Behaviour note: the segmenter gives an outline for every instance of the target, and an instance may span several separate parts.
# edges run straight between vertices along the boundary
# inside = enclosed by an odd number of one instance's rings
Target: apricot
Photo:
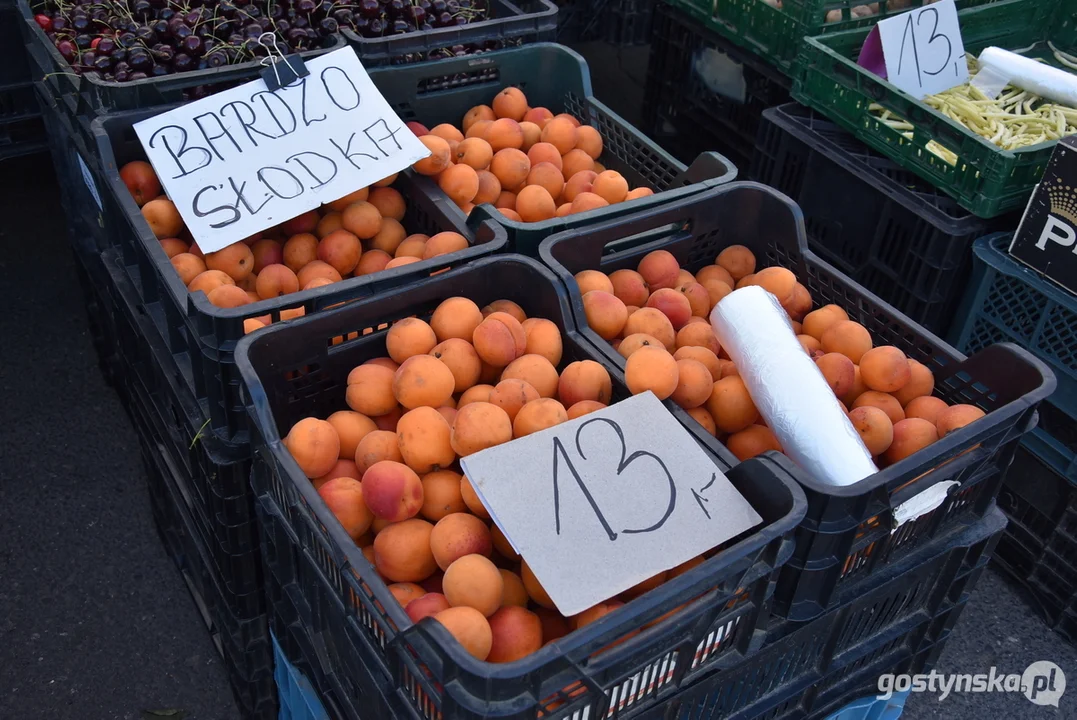
[[[465,135],[466,138],[476,138],[485,140],[490,127],[493,123],[493,120],[479,120],[472,125],[466,130]]]
[[[662,343],[652,336],[642,333],[636,333],[626,337],[618,344],[617,349],[620,354],[626,358],[630,357],[634,352],[643,347],[651,346],[665,349]]]
[[[394,259],[405,257],[413,257],[421,260],[426,243],[429,237],[422,234],[415,234],[407,237],[399,244],[394,252]]]
[[[479,105],[472,108],[463,116],[461,126],[465,133],[475,123],[479,121],[492,121],[498,118],[493,109],[486,105]]]
[[[374,517],[365,502],[361,482],[350,477],[338,477],[329,480],[318,489],[319,495],[353,541],[363,535],[371,525]]]
[[[374,562],[377,569],[383,576],[394,582],[420,582],[430,576],[438,568],[431,547],[431,540],[434,527],[430,522],[416,518],[412,518],[389,524],[377,533],[374,540]]]
[[[859,364],[861,359],[872,347],[871,336],[863,326],[853,321],[846,320],[834,323],[824,332],[819,340],[823,351],[827,353],[835,352],[843,354],[855,363]]]
[[[576,149],[580,149],[593,159],[596,160],[600,157],[603,149],[603,141],[601,135],[595,128],[586,125],[582,125],[577,129],[576,138]]]
[[[237,286],[224,284],[213,288],[207,295],[207,299],[212,305],[222,308],[231,308],[238,307],[261,300],[256,293],[246,291]]]
[[[597,164],[585,151],[578,149],[574,149],[563,155],[562,160],[562,173],[566,180],[570,180],[577,175],[585,175],[587,178],[587,185],[591,185],[598,174]]]
[[[713,379],[720,379],[722,366],[716,353],[709,348],[698,346],[683,346],[678,348],[674,354],[674,358],[679,361],[688,359],[697,361],[703,364],[711,375]]]
[[[395,256],[396,251],[408,235],[400,221],[387,217],[382,219],[381,226],[377,234],[367,242],[369,249],[382,251],[391,256]],[[358,256],[356,262],[358,265]]]
[[[480,380],[481,366],[481,360],[471,344],[464,340],[457,338],[450,338],[434,347],[430,352],[432,356],[438,359],[448,367],[454,378],[454,393],[461,393],[476,384]]]
[[[522,324],[528,319],[526,313],[520,305],[508,299],[499,299],[483,307],[482,312],[484,318],[499,312],[508,314]]]
[[[362,276],[371,274],[385,270],[393,258],[382,250],[370,250],[362,254],[354,272],[354,276]]]
[[[145,203],[141,209],[141,213],[155,236],[159,239],[176,237],[183,231],[184,225],[181,215],[173,202],[166,198],[158,197]]]
[[[466,249],[469,245],[468,240],[461,234],[451,231],[445,231],[431,236],[426,243],[424,250],[423,259],[430,259]]]
[[[374,422],[368,417],[360,413],[348,410],[343,410],[332,413],[326,421],[336,430],[339,441],[339,457],[343,459],[353,459],[360,441],[370,432],[374,432],[377,428]]]
[[[460,483],[460,490],[461,496],[468,510],[474,515],[485,520],[491,520],[489,513],[466,476],[461,476]]]
[[[640,307],[645,304],[650,294],[650,288],[643,276],[638,272],[628,269],[619,269],[608,276],[610,287],[606,292],[611,292],[627,305],[632,305]]]
[[[499,198],[502,191],[500,182],[494,174],[486,170],[482,170],[477,173],[478,183],[478,189],[476,194],[473,199],[474,204],[495,203]]]
[[[420,174],[430,176],[436,175],[451,165],[449,142],[443,138],[435,135],[426,135],[417,139],[430,151],[430,155],[414,163],[413,169]]]
[[[544,161],[532,165],[526,181],[528,185],[537,185],[543,187],[553,199],[560,197],[564,188],[565,182],[559,167]],[[519,201],[517,201],[517,209],[519,209]]]
[[[525,182],[532,166],[527,155],[519,149],[511,148],[505,148],[495,152],[489,164],[489,169],[498,179],[502,187],[512,189],[516,188]]]
[[[733,245],[721,250],[714,263],[726,270],[734,282],[738,282],[743,278],[754,273],[756,266],[756,259],[754,253],[744,245]]]
[[[575,148],[577,136],[577,128],[567,119],[556,117],[547,122],[542,129],[541,141],[552,144],[563,156]]]
[[[921,396],[912,399],[904,408],[906,417],[911,418],[919,418],[924,419],[938,426],[937,420],[940,413],[948,408],[947,404],[939,398],[931,396]]]
[[[858,397],[868,390],[867,386],[864,384],[861,371],[859,365],[854,365],[854,379],[852,387],[848,392],[838,398],[847,406],[851,407]]]
[[[586,212],[608,206],[609,204],[606,200],[591,192],[580,192],[572,202],[571,209],[569,214],[574,214]]]
[[[550,398],[540,398],[525,404],[518,412],[512,423],[512,437],[519,438],[538,432],[568,421],[567,411],[562,403]]]
[[[454,140],[458,142],[464,139],[463,133],[456,127],[448,123],[442,123],[432,128],[426,133],[421,133],[424,135],[428,134],[435,135],[449,141]]]
[[[419,597],[411,600],[405,607],[405,612],[413,622],[417,623],[421,620],[427,617],[432,617],[443,610],[447,610],[450,606],[447,600],[443,594],[434,592],[428,592]]]
[[[405,318],[393,324],[386,335],[386,347],[389,355],[396,363],[402,363],[409,358],[418,355],[428,354],[437,343],[437,338],[431,326],[424,321],[416,318]]]
[[[882,409],[872,406],[864,405],[849,412],[849,418],[871,455],[876,456],[883,454],[890,446],[894,437],[894,426],[889,417]]]
[[[676,283],[680,269],[677,259],[670,252],[663,250],[655,250],[644,256],[636,269],[643,278],[652,292],[664,288],[673,288]]]
[[[626,384],[633,395],[650,390],[661,400],[668,398],[678,389],[678,363],[669,352],[663,348],[653,347],[642,347],[627,358],[625,369]],[[700,389],[696,386],[701,379],[697,372],[685,395],[694,398]],[[711,393],[708,385],[706,396]],[[700,365],[701,370],[707,370]]]
[[[338,271],[330,265],[320,260],[314,260],[306,265],[297,272],[297,279],[300,286],[305,288],[313,280],[317,278],[324,278],[332,282],[337,282],[341,281],[342,277]]]
[[[349,477],[357,480],[361,480],[361,474],[354,460],[341,458],[337,460],[333,467],[325,474],[318,478],[312,479],[312,483],[317,490],[328,481],[340,477]]]
[[[260,299],[268,299],[296,292],[299,290],[299,282],[294,272],[284,265],[274,264],[266,267],[258,274],[255,284],[255,290]]]
[[[424,588],[414,583],[393,583],[388,586],[389,591],[402,607],[406,607],[411,601],[417,599],[425,594]]]
[[[176,271],[184,285],[189,287],[197,277],[206,271],[205,265],[202,259],[190,253],[181,253],[170,258],[170,262]]]
[[[738,432],[753,424],[759,417],[758,411],[742,379],[737,374],[722,378],[714,383],[710,397],[706,400],[706,408],[714,420],[718,430],[728,433]]]
[[[461,409],[468,404],[475,402],[488,402],[493,391],[494,387],[488,384],[477,384],[462,393],[457,403],[457,410]]]
[[[541,607],[553,610],[556,609],[554,603],[539,582],[525,560],[521,563],[521,570],[520,575],[528,594],[533,602]]]
[[[940,438],[944,437],[953,432],[985,416],[983,409],[967,404],[956,404],[938,412],[935,423]]]
[[[905,355],[900,349],[892,346],[880,346],[869,350],[862,355],[859,364],[863,380],[868,389],[890,393],[894,393],[906,385],[911,377],[911,371]]]
[[[558,390],[559,378],[556,368],[545,358],[536,354],[522,356],[511,363],[505,368],[501,375],[502,380],[518,379],[528,383],[542,397],[554,397]]]
[[[541,137],[541,127],[535,123],[524,121],[519,124],[523,134],[523,142],[520,149],[527,153],[535,144],[540,143]]]
[[[515,359],[523,355],[526,349],[526,335],[519,320],[506,312],[494,312],[485,318],[475,329],[472,340],[479,357],[485,362],[496,367],[505,367]]]
[[[611,204],[623,202],[628,191],[628,183],[620,173],[611,170],[607,170],[597,174],[596,178],[592,181],[592,192],[598,195]]]
[[[540,397],[538,391],[529,383],[521,378],[502,379],[490,394],[489,402],[499,407],[506,412],[510,421],[514,420],[520,409],[527,403]]]
[[[816,364],[826,380],[829,386],[838,398],[843,397],[853,389],[856,373],[856,367],[852,361],[844,355],[837,353],[826,353],[815,360]]]
[[[712,376],[708,369],[700,362],[688,359],[675,360],[678,373],[678,381],[677,386],[671,396],[672,400],[686,410],[703,405],[710,396],[713,386]]]
[[[509,607],[513,607],[526,608],[529,600],[526,589],[523,585],[521,578],[515,573],[510,570],[501,568],[499,571],[502,577],[503,583],[503,590],[500,604],[502,608]],[[495,548],[498,546],[495,540]],[[496,533],[496,525],[494,530]]]
[[[702,284],[705,284],[710,281],[714,281],[721,282],[732,288],[736,283],[731,274],[724,268],[718,265],[710,265],[702,268],[695,274],[696,281]]]
[[[608,405],[612,396],[612,381],[606,368],[597,362],[590,360],[583,360],[571,363],[565,367],[559,378],[557,396],[564,405],[571,406],[579,402],[587,400],[595,401]]]
[[[653,291],[647,301],[647,307],[657,309],[668,318],[675,331],[685,326],[692,316],[692,308],[687,298],[676,290],[671,288],[661,288]]]
[[[438,410],[431,407],[418,407],[403,414],[397,425],[398,447],[406,465],[416,472],[425,474],[448,467],[457,459],[450,442],[451,428],[449,424]]]
[[[360,188],[360,189],[346,195],[328,204],[327,207],[331,210],[337,213],[342,213],[347,206],[355,202],[368,200],[370,188]]]
[[[393,393],[394,370],[383,366],[364,364],[353,369],[349,374],[346,395],[346,402],[351,409],[369,417],[385,415],[398,405]]]
[[[709,323],[693,323],[684,325],[676,334],[675,344],[678,350],[688,347],[699,347],[707,350],[717,357],[721,347],[715,334]]]
[[[518,192],[516,200],[516,211],[524,222],[540,222],[556,216],[556,204],[550,192],[543,185],[528,185]]]
[[[438,185],[457,205],[473,201],[479,189],[479,181],[477,171],[465,164],[457,164],[445,169],[438,177]]]
[[[433,527],[429,542],[437,567],[445,570],[459,558],[472,554],[489,557],[492,552],[493,546],[489,528],[480,518],[464,512],[446,514]]]
[[[902,405],[906,406],[917,397],[928,396],[934,391],[934,376],[931,370],[921,363],[910,358],[906,360],[909,368],[909,379],[902,387],[893,393],[895,397]]]
[[[606,408],[607,404],[592,400],[583,400],[572,405],[567,409],[566,413],[569,420],[573,420],[596,411]]]
[[[451,297],[441,302],[432,314],[429,325],[434,331],[437,341],[442,342],[451,338],[461,339],[470,342],[476,329],[483,319],[482,313],[474,302],[464,297]]]
[[[688,409],[688,414],[708,432],[712,436],[717,434],[717,428],[713,418],[704,406]]]
[[[469,654],[481,661],[486,660],[490,652],[493,642],[491,629],[488,622],[481,612],[466,606],[451,607],[434,615],[434,619],[441,623]]]
[[[455,378],[447,366],[436,358],[426,355],[416,355],[406,359],[395,373],[393,381],[393,395],[404,408],[413,409],[422,405],[436,408],[445,404],[452,395],[455,385]]]
[[[555,323],[549,320],[541,318],[528,318],[521,323],[526,336],[525,354],[535,354],[544,357],[555,367],[560,363],[563,347],[560,331]]]
[[[389,430],[395,432],[396,425],[404,411],[399,405],[395,405],[388,413],[378,416],[373,416],[372,419],[380,430]]]
[[[900,404],[893,396],[881,392],[868,390],[863,393],[855,400],[851,409],[867,406],[876,407],[880,409],[887,414],[892,424],[896,426],[899,422],[905,419],[904,412]]]
[[[175,238],[164,238],[159,241],[162,249],[165,253],[166,257],[170,259],[176,255],[188,252],[189,246],[182,240]]]
[[[329,471],[339,458],[340,440],[334,427],[328,421],[307,417],[295,423],[283,440],[284,447],[291,453],[297,464],[308,478],[317,478]]]
[[[499,406],[489,402],[474,402],[459,408],[452,429],[451,440],[453,449],[461,456],[466,456],[512,440],[512,421],[506,411]]]
[[[679,284],[676,289],[689,301],[692,317],[707,318],[709,312],[713,305],[709,291],[702,285],[694,281],[690,281]]]
[[[651,336],[657,339],[671,352],[676,349],[676,332],[670,319],[659,309],[652,307],[644,307],[628,316],[623,329],[623,333],[626,337],[632,334],[643,333]]]
[[[491,104],[493,111],[497,118],[509,118],[515,121],[523,120],[528,111],[528,105],[526,97],[520,89],[515,87],[506,87],[495,96]]]
[[[615,600],[610,600],[598,604],[578,614],[571,619],[572,623],[577,630],[598,620],[618,608],[623,606],[622,602]]]
[[[443,581],[443,592],[452,607],[473,607],[487,617],[494,614],[500,606],[504,583],[500,571],[487,557],[477,554],[469,554],[456,559],[445,570]]]
[[[553,113],[545,107],[535,107],[527,110],[524,116],[523,121],[534,123],[541,128],[551,119],[554,117]]]
[[[457,164],[468,166],[477,171],[485,170],[490,166],[493,156],[493,150],[491,146],[486,140],[476,137],[470,137],[460,142],[455,151],[454,156]]]
[[[423,490],[421,480],[414,470],[401,462],[389,460],[381,460],[369,466],[363,473],[362,481],[363,497],[372,514],[384,520],[394,523],[416,516],[423,504]],[[443,421],[439,414],[438,419]]]
[[[527,150],[527,155],[532,167],[544,162],[553,165],[560,172],[563,168],[561,155],[553,145],[543,142],[537,142]]]
[[[781,452],[782,449],[778,440],[772,431],[767,427],[753,424],[738,432],[731,434],[725,443],[728,448],[739,460],[744,461],[770,450]]]
[[[885,461],[889,464],[894,464],[937,441],[939,437],[936,427],[928,421],[918,418],[908,418],[895,423],[893,427],[893,441],[883,455]]]
[[[592,183],[597,174],[590,170],[579,170],[570,176],[566,174],[567,169],[562,171],[563,176],[567,178],[561,197],[564,202],[571,203],[582,193],[591,193]]]
[[[512,604],[501,607],[489,619],[492,635],[492,646],[486,661],[494,663],[506,663],[521,659],[539,650],[543,643],[542,623],[537,615],[522,606]],[[524,596],[526,604],[526,591]]]
[[[592,290],[583,295],[582,299],[589,326],[601,337],[606,340],[611,340],[620,334],[628,318],[626,306],[621,300],[611,293],[599,290]]]

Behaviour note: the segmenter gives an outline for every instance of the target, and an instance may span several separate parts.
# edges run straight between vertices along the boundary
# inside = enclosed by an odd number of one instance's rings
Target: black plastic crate
[[[652,16],[657,3],[653,0],[569,0],[561,6],[558,22],[557,41],[564,44],[594,41],[601,41],[617,47],[647,45],[650,41]]]
[[[25,79],[0,85],[0,160],[41,152],[47,149],[47,141],[32,83]]]
[[[998,566],[1009,576],[1020,583],[1046,623],[1072,642],[1077,644],[1077,481],[1059,473],[1033,449],[1035,444],[1028,442],[1019,449],[999,498],[999,504],[1011,520],[995,558]]]
[[[804,213],[809,247],[838,269],[935,334],[944,335],[949,328],[969,278],[972,264],[972,242],[993,229],[1015,228],[1019,219],[1013,216],[990,222],[976,217],[943,192],[868,147],[817,112],[795,103],[764,110],[750,178],[780,190],[796,201]]]
[[[26,83],[32,80],[19,29],[20,16],[14,2],[0,4],[0,86],[18,83]]]
[[[528,43],[554,40],[558,23],[558,7],[549,0],[488,0],[484,3],[490,15],[490,19],[461,26],[373,38],[367,38],[347,28],[342,29],[341,33],[348,45],[352,46],[365,68],[429,61],[453,56],[454,46],[461,46],[472,51],[496,50]]]
[[[118,258],[115,249],[102,255],[103,280],[99,285],[102,308],[111,336],[107,341],[115,353],[114,383],[137,428],[165,450],[162,462],[168,465],[198,540],[212,564],[230,610],[239,617],[253,617],[265,613],[258,539],[252,494],[249,487],[251,461],[249,445],[237,446],[222,442],[206,429],[207,420],[191,393],[184,388],[175,365],[150,319],[146,316]],[[135,418],[132,406],[139,406],[139,418]]]
[[[741,48],[665,3],[656,2],[654,12],[651,45],[643,108],[644,130],[682,159],[694,157],[703,150],[717,150],[743,169],[751,167],[762,112],[767,108],[789,102],[791,80],[751,52]]]
[[[93,122],[101,166],[91,167],[85,187],[95,186],[96,193],[76,187],[75,213],[90,227],[96,214],[102,219],[100,228],[91,228],[98,245],[119,245],[128,274],[136,288],[140,300],[167,343],[184,378],[210,420],[209,430],[231,443],[247,444],[246,414],[239,396],[239,381],[232,356],[237,341],[244,335],[244,320],[267,315],[276,323],[285,309],[299,309],[308,314],[344,302],[388,292],[435,272],[501,250],[508,242],[504,231],[491,221],[470,229],[446,198],[431,197],[415,183],[415,176],[403,172],[393,185],[404,195],[408,208],[403,223],[409,232],[457,231],[469,240],[471,247],[458,252],[366,276],[352,278],[323,287],[229,309],[218,308],[210,304],[204,293],[189,294],[120,178],[119,169],[127,162],[145,157],[132,125],[163,110],[159,108],[105,116]],[[103,201],[103,211],[95,205],[98,197]]]
[[[997,344],[967,358],[808,251],[802,215],[796,205],[778,192],[758,184],[736,182],[655,209],[546,239],[540,250],[542,261],[555,270],[566,284],[579,332],[621,370],[626,358],[589,328],[574,274],[586,269],[613,270],[637,267],[640,258],[658,248],[671,252],[683,267],[693,272],[712,261],[728,245],[741,244],[753,249],[759,266],[781,265],[792,270],[807,287],[817,305],[837,304],[870,331],[876,344],[893,344],[932,370],[935,377],[935,394],[950,403],[973,403],[989,414],[984,420],[951,434],[911,457],[852,485],[836,488],[798,471],[797,477],[809,499],[808,517],[797,531],[797,551],[783,568],[776,596],[778,612],[794,620],[809,620],[835,604],[843,588],[918,547],[979,520],[994,505],[1003,476],[1022,435],[1035,425],[1036,405],[1054,389],[1054,376],[1046,366],[1029,353],[1011,344]],[[939,507],[895,527],[894,509],[942,481],[957,481]],[[699,424],[688,424],[697,437],[734,464],[734,456]]]
[[[601,133],[604,145],[599,161],[609,169],[619,171],[632,187],[650,187],[654,195],[589,211],[532,223],[514,222],[489,205],[478,206],[466,219],[472,229],[490,218],[507,230],[512,251],[535,257],[540,240],[553,233],[582,226],[667,202],[734,179],[738,170],[729,160],[708,148],[690,159],[688,168],[594,97],[589,70],[583,57],[563,46],[541,43],[520,48],[488,53],[477,58],[463,57],[431,63],[373,70],[369,76],[393,109],[404,121],[416,121],[431,129],[442,122],[457,125],[473,106],[488,104],[503,87],[519,86],[533,107],[545,107],[554,113],[568,112]],[[419,177],[416,183],[434,197],[443,198],[462,223],[466,216],[430,178]]]
[[[482,305],[503,298],[519,303],[530,316],[548,318],[560,327],[564,349],[562,363],[602,357],[576,335],[564,294],[555,277],[536,262],[518,255],[480,260],[410,287],[407,294],[369,299],[244,338],[235,354],[249,398],[256,461],[251,480],[263,511],[272,502],[289,532],[272,540],[278,559],[266,558],[283,585],[294,579],[308,597],[313,616],[304,620],[327,647],[349,705],[362,708],[364,690],[354,670],[364,667],[377,683],[385,681],[404,689],[413,711],[425,716],[533,718],[550,710],[551,703],[566,701],[563,712],[595,712],[613,702],[652,706],[676,688],[718,668],[734,665],[763,642],[764,603],[773,588],[773,576],[791,549],[789,539],[803,512],[802,500],[787,474],[789,461],[775,454],[728,471],[729,479],[762,516],[764,525],[731,541],[705,563],[610,614],[608,624],[594,623],[511,666],[498,668],[471,658],[436,622],[412,624],[357,547],[332,516],[279,440],[295,421],[308,415],[323,416],[343,407],[346,375],[361,361],[384,355],[385,331],[364,332],[408,316],[426,317],[446,296],[465,296]],[[681,604],[685,598],[699,598],[670,618],[608,651],[610,644]],[[611,374],[614,402],[628,397],[622,373],[605,363]],[[628,698],[622,695],[642,677],[651,683]],[[331,347],[331,339],[358,332],[358,338]],[[571,703],[561,690],[573,688]],[[565,659],[591,657],[573,664]]]
[[[152,511],[164,548],[180,572],[226,666],[230,684],[242,718],[272,720],[277,719],[277,700],[273,672],[274,666],[266,614],[242,620],[231,616],[204,550],[199,545],[190,515],[186,511],[170,469],[164,462],[165,450],[160,445],[154,446],[140,435],[144,462],[147,470]]]
[[[713,687],[691,688],[674,700],[665,718],[720,718],[732,720],[823,718],[865,693],[859,692],[866,683],[875,686],[880,673],[918,672],[932,667],[995,548],[1007,520],[997,508],[953,539],[946,549],[923,548],[898,565],[881,570],[867,582],[862,594],[845,600],[842,605],[807,623],[775,622],[770,629],[765,647],[738,667],[721,672]]]

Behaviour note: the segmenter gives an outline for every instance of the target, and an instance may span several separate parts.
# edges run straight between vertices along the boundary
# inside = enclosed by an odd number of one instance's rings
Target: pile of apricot
[[[408,124],[432,154],[412,166],[421,174],[434,177],[442,190],[467,214],[477,204],[492,203],[504,216],[518,222],[536,222],[586,211],[653,194],[652,189],[644,187],[632,189],[620,173],[605,168],[598,160],[603,150],[603,139],[595,128],[566,113],[555,115],[545,107],[530,107],[526,96],[518,87],[508,87],[499,92],[489,105],[475,106],[466,113],[459,127],[446,123],[428,130],[417,122]]]
[[[516,660],[619,607],[623,603],[700,563],[701,556],[569,619],[560,615],[538,581],[495,524],[459,465],[459,458],[554,426],[602,408],[611,401],[611,377],[603,365],[589,359],[562,364],[563,345],[559,327],[548,319],[528,318],[518,304],[502,299],[483,308],[465,297],[452,297],[442,302],[428,319],[408,318],[391,325],[386,334],[387,357],[373,358],[350,371],[345,399],[348,408],[323,419],[307,417],[294,424],[283,442],[321,497],[415,623],[432,615],[475,657],[495,663]]]
[[[407,208],[402,194],[392,186],[395,175],[224,248],[215,252],[203,253],[188,232],[175,205],[161,194],[161,185],[148,162],[134,161],[121,168],[121,175],[188,292],[203,291],[211,304],[224,308],[236,307],[387,270],[465,249],[470,245],[464,236],[453,231],[433,235],[409,234],[402,224]],[[270,314],[245,320],[246,333],[271,324]],[[303,307],[281,310],[281,320],[303,315]]]
[[[874,346],[870,332],[835,304],[815,309],[811,294],[790,270],[777,266],[758,269],[755,256],[748,247],[736,245],[724,249],[711,264],[693,274],[682,268],[672,254],[661,249],[645,255],[635,270],[621,269],[608,274],[593,269],[575,274],[589,327],[626,357],[626,382],[633,394],[650,390],[661,399],[671,398],[743,461],[767,450],[782,450],[778,440],[762,418],[735,364],[720,344],[708,320],[712,308],[735,289],[757,284],[779,299],[804,349],[814,360],[876,461],[883,466],[895,463],[984,415],[980,408],[965,404],[950,405],[933,395],[934,377],[930,369],[893,346]]]

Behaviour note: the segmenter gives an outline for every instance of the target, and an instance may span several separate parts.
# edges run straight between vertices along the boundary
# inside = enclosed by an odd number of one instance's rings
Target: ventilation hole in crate
[[[697,646],[690,669],[695,670],[722,655],[734,645],[738,627],[743,620],[743,616],[737,616],[710,631]]]
[[[564,720],[584,720],[590,717],[592,708],[591,703],[569,707],[565,707],[567,703],[578,702],[588,693],[587,688],[582,681],[575,681],[552,695],[539,702],[538,717],[548,718],[555,717]]]
[[[994,320],[1017,337],[1027,341],[1031,339],[1030,333],[1037,327],[1048,302],[1044,296],[1030,287],[1022,280],[999,275],[993,289],[993,293],[985,302],[981,312]]]
[[[421,716],[430,720],[441,720],[443,714],[419,682],[413,675],[409,667],[404,664],[401,671],[403,675],[405,689],[409,698]]]
[[[1043,331],[1037,346],[1046,354],[1056,359],[1077,378],[1077,313],[1058,304],[1054,304],[1050,309],[1046,318]]]
[[[878,542],[871,542],[869,545],[849,555],[845,562],[839,582],[846,582],[849,578],[853,577],[871,565],[871,557]]]
[[[1071,451],[1071,455],[1068,459],[1071,466],[1075,459],[1072,454],[1077,452],[1077,418],[1071,417],[1052,403],[1044,402],[1038,407],[1039,417],[1039,428],[1047,433]]]
[[[494,67],[486,67],[467,72],[421,79],[417,84],[416,93],[420,96],[430,93],[489,83],[493,84],[498,83],[500,76],[499,68]]]
[[[1067,535],[1072,546],[1070,551],[1066,556],[1072,558],[1077,562],[1077,500],[1074,500],[1059,525],[1060,530]]]
[[[647,665],[630,677],[608,689],[610,703],[605,717],[614,717],[629,708],[657,695],[660,690],[672,681],[676,667],[677,651],[671,651]]]

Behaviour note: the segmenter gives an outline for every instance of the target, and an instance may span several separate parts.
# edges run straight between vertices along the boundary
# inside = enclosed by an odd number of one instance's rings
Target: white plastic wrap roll
[[[982,51],[979,60],[980,64],[1007,78],[1011,85],[1036,94],[1055,102],[1077,108],[1077,76],[1064,70],[1040,63],[1034,60],[997,47],[988,47]]]
[[[720,342],[734,362],[757,408],[791,459],[815,478],[836,486],[850,485],[878,471],[871,456],[819,369],[804,350],[794,332],[788,316],[774,296],[759,286],[748,286],[735,291],[721,300],[710,315],[710,322]]]

